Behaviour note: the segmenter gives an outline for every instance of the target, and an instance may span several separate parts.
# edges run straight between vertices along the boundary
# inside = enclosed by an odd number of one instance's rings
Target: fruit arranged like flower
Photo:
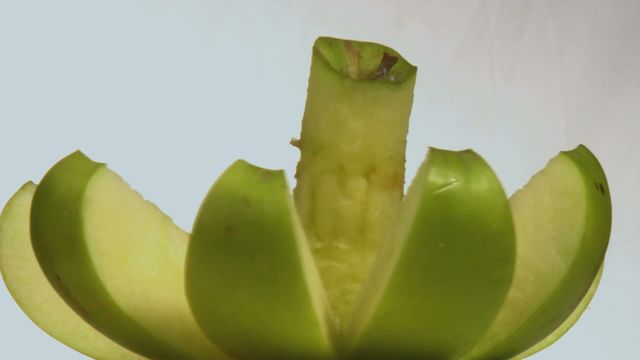
[[[191,235],[177,228],[167,216],[133,190],[112,171],[77,152],[60,161],[45,176],[39,186],[27,184],[16,193],[0,215],[0,269],[13,296],[27,314],[48,333],[81,352],[99,359],[225,359],[248,360],[275,359],[496,359],[523,358],[550,345],[576,322],[597,288],[611,227],[611,201],[604,171],[593,154],[584,145],[560,154],[508,201],[496,174],[474,151],[431,150],[405,196],[403,192],[406,138],[417,69],[392,49],[378,44],[320,37],[314,45],[308,95],[300,139],[291,142],[302,151],[292,195],[282,171],[266,170],[238,160],[217,180],[202,204]]]

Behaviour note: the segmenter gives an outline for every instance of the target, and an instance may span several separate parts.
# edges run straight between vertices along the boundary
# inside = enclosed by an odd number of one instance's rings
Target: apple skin
[[[225,359],[200,332],[194,319],[175,318],[181,316],[191,317],[183,288],[160,288],[149,285],[149,289],[125,287],[131,296],[121,293],[118,299],[108,288],[109,283],[99,275],[97,266],[106,254],[90,254],[92,238],[87,235],[91,230],[85,223],[87,199],[90,195],[102,197],[106,194],[91,194],[88,190],[102,172],[108,171],[120,188],[126,187],[125,192],[135,198],[136,204],[145,204],[138,208],[149,216],[138,223],[126,224],[136,231],[155,219],[164,224],[161,229],[175,233],[173,250],[179,251],[181,246],[186,254],[188,236],[175,227],[167,217],[132,190],[103,164],[93,162],[80,152],[75,152],[59,162],[46,174],[34,195],[31,216],[31,231],[33,247],[38,260],[50,283],[71,308],[95,328],[125,347],[146,357],[157,359],[183,359],[202,358],[203,351],[211,359]],[[176,256],[159,247],[149,254],[133,254],[114,248],[109,250],[116,258],[123,259],[122,268],[145,268],[138,259],[150,254],[168,259],[166,264],[157,267],[155,272],[141,274],[130,274],[132,278],[116,279],[128,283],[133,279],[137,280],[136,286],[161,283],[164,276],[172,277],[181,272],[182,266],[168,263]],[[159,304],[166,305],[166,297],[177,300],[166,307],[166,314],[145,314],[155,323],[151,325],[140,321],[140,313]],[[176,331],[172,329],[179,329],[188,334],[188,347],[177,344],[175,339],[168,339],[166,333]],[[126,223],[129,219],[123,219],[114,213],[127,211],[122,207],[130,204],[124,203],[111,204],[113,217]],[[121,305],[125,301],[139,301],[138,310],[132,310]],[[116,223],[103,228],[104,233],[110,233],[109,226],[118,227],[124,224]],[[122,239],[111,239],[117,244]],[[125,239],[134,242],[142,239]],[[154,239],[143,239],[152,243]]]
[[[269,359],[332,359],[334,355],[330,336],[329,315],[320,279],[298,218],[283,172],[263,169],[238,160],[226,170],[215,183],[203,202],[195,222],[187,257],[186,274],[187,295],[193,312],[200,326],[209,337],[230,355],[240,360]]]
[[[464,359],[508,359],[525,351],[549,336],[569,318],[589,291],[603,263],[611,227],[611,201],[606,176],[598,160],[587,147],[581,145],[570,151],[564,151],[550,161],[546,168],[534,176],[527,185],[510,199],[518,244],[514,282],[504,305],[488,333]]]
[[[143,360],[142,356],[129,351],[108,338],[88,324],[70,308],[52,287],[39,265],[34,253],[31,243],[30,230],[30,215],[32,199],[36,189],[36,184],[29,182],[22,186],[11,198],[0,215],[0,269],[6,285],[10,293],[16,302],[25,313],[35,324],[52,337],[81,353],[92,358],[103,359]]]
[[[454,359],[476,343],[488,328],[502,305],[512,280],[515,254],[515,240],[511,214],[505,193],[495,174],[481,157],[472,151],[448,151],[431,149],[424,164],[420,168],[404,200],[394,228],[383,244],[369,279],[360,298],[350,333],[351,337],[347,351],[351,359],[408,359]]]

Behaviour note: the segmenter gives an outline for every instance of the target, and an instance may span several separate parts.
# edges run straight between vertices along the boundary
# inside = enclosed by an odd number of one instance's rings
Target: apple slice
[[[507,198],[496,176],[483,159],[471,150],[457,152],[431,149],[426,161],[420,168],[405,198],[391,235],[384,242],[367,281],[354,315],[347,350],[354,359],[454,359],[468,349],[484,334],[502,305],[511,282],[514,267],[515,245],[514,231]]]
[[[566,320],[562,324],[543,340],[524,352],[513,358],[513,360],[521,360],[529,357],[545,349],[553,344],[558,340],[577,322],[589,305],[595,294],[601,279],[604,267],[603,264],[587,293],[576,308]]]
[[[0,216],[0,269],[6,285],[10,293],[20,307],[33,322],[48,334],[70,347],[92,358],[105,359],[142,360],[144,358],[122,347],[108,338],[88,324],[70,308],[52,287],[39,265],[32,248],[29,228],[31,205],[36,185],[30,182],[21,187],[8,202]]]
[[[240,359],[331,359],[333,354],[327,305],[320,280],[294,206],[283,172],[263,169],[238,160],[217,180],[204,200],[194,225],[187,258],[186,285],[189,302],[198,322],[207,335],[229,354]]]
[[[147,357],[161,359],[221,359],[225,357],[211,344],[198,327],[189,309],[184,289],[184,265],[189,236],[173,224],[171,219],[129,187],[119,176],[100,163],[95,163],[78,151],[58,162],[45,176],[35,193],[31,213],[31,234],[35,253],[49,281],[67,303],[90,324],[120,344]]]
[[[525,187],[514,194],[510,200],[517,237],[517,253],[514,280],[504,305],[487,335],[465,359],[506,359],[521,353],[547,337],[571,315],[589,290],[601,266],[608,243],[611,224],[611,202],[606,177],[597,159],[585,146],[581,145],[571,151],[563,152],[551,160],[544,170],[535,175]]]

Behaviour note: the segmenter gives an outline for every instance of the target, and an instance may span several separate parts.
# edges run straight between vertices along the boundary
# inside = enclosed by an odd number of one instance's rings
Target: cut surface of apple
[[[124,348],[102,334],[87,323],[70,308],[52,287],[39,265],[32,248],[30,233],[30,214],[33,195],[36,189],[36,185],[32,183],[27,183],[16,192],[6,205],[0,216],[0,269],[6,285],[10,293],[20,307],[33,322],[48,334],[70,347],[92,358],[108,360],[113,359],[134,360],[141,360],[145,358]]]
[[[322,37],[314,43],[307,98],[300,139],[293,142],[301,151],[296,174],[297,184],[293,192],[296,206],[316,260],[339,330],[347,323],[357,296],[378,250],[381,240],[387,233],[403,197],[406,141],[417,69],[394,50],[380,44]]]
[[[513,358],[513,360],[520,360],[525,359],[543,350],[552,345],[557,341],[578,321],[585,311],[593,298],[600,282],[604,269],[604,265],[602,265],[597,275],[587,293],[576,308],[564,322],[543,340],[524,352]]]
[[[355,359],[452,359],[464,352],[480,338],[490,325],[504,300],[512,279],[515,253],[514,231],[507,198],[496,176],[483,159],[472,151],[448,151],[431,149],[424,164],[420,168],[402,204],[399,215],[390,235],[384,242],[360,298],[349,333],[348,354]]]
[[[55,289],[78,314],[100,331],[124,346],[147,357],[159,359],[224,359],[222,353],[206,338],[197,325],[189,308],[184,289],[184,266],[189,235],[174,225],[171,219],[129,187],[119,176],[102,164],[91,161],[79,151],[58,162],[45,176],[35,192],[31,216],[31,231],[34,250],[44,272]]]
[[[586,147],[581,145],[573,150],[560,153],[522,189],[516,192],[510,200],[516,232],[517,252],[514,280],[506,301],[487,335],[466,358],[475,359],[506,359],[517,355],[546,338],[572,314],[590,288],[603,262],[611,226],[611,202],[606,177],[598,161]]]
[[[283,172],[263,169],[238,160],[217,180],[203,202],[193,228],[192,239],[188,252],[186,279],[188,299],[198,322],[207,335],[229,354],[239,359],[331,359],[333,355],[328,313],[320,279],[298,218]]]

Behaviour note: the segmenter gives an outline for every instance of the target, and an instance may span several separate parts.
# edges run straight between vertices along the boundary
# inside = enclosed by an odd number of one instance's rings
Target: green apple
[[[46,174],[34,195],[31,214],[31,231],[33,247],[42,269],[53,286],[66,302],[91,325],[122,345],[149,358],[164,359],[224,359],[223,355],[202,333],[190,311],[184,289],[184,266],[189,238],[188,234],[176,227],[168,216],[133,190],[116,174],[102,164],[94,162],[78,151],[59,162]]]
[[[611,226],[611,202],[606,177],[597,159],[586,147],[581,145],[574,150],[560,153],[521,190],[515,193],[510,200],[516,232],[517,244],[516,265],[513,284],[506,301],[491,328],[484,338],[465,359],[506,359],[517,355],[544,339],[560,326],[574,311],[589,290],[603,262]]]
[[[48,334],[72,348],[92,358],[103,359],[141,360],[145,358],[127,350],[108,338],[88,324],[68,306],[52,287],[39,265],[32,248],[30,233],[30,219],[31,205],[36,185],[30,182],[20,188],[8,202],[0,216],[0,269],[6,285],[10,293],[20,307],[33,322]]]
[[[203,202],[194,225],[186,263],[186,286],[188,299],[198,322],[207,335],[229,354],[239,359],[331,359],[333,355],[328,309],[319,276],[313,262],[312,255],[298,218],[283,172],[263,169],[238,160],[217,180]]]
[[[533,355],[545,349],[553,344],[563,336],[579,319],[587,308],[595,294],[602,276],[604,266],[602,265],[597,275],[587,293],[576,308],[562,324],[543,340],[524,352],[513,358],[513,360],[521,360]]]
[[[420,168],[402,204],[397,220],[389,236],[384,242],[362,293],[350,327],[347,351],[352,359],[454,359],[476,343],[488,328],[502,305],[512,280],[515,254],[515,237],[508,200],[496,176],[484,160],[472,151],[448,151],[431,149],[424,164]]]
[[[416,69],[394,50],[379,44],[321,37],[314,44],[307,97],[300,139],[292,142],[302,153],[297,169],[297,185],[294,190],[295,203],[323,281],[339,328],[344,327],[381,242],[386,235],[403,196],[406,139],[416,77]]]
[[[596,290],[611,227],[611,202],[606,178],[598,161],[584,145],[559,155],[508,201],[495,174],[481,157],[469,150],[456,152],[432,149],[409,189],[403,197],[406,140],[417,69],[394,50],[380,44],[320,37],[314,44],[308,93],[300,138],[291,141],[301,152],[296,174],[297,184],[291,197],[283,172],[262,169],[239,160],[217,180],[203,203],[193,228],[192,238],[109,169],[76,151],[51,168],[34,194],[34,185],[27,185],[16,195],[0,218],[0,265],[12,293],[30,317],[52,335],[88,354],[108,359],[137,358],[131,351],[153,359],[312,359],[502,359],[526,357],[552,344],[578,320]]]

